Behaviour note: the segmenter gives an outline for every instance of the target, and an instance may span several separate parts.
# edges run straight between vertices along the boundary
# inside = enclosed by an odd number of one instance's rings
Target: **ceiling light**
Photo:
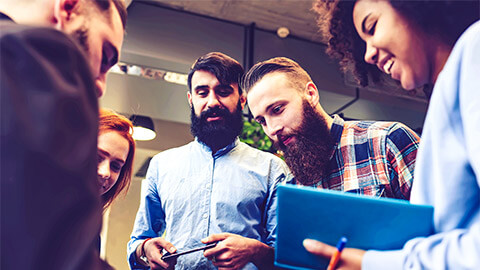
[[[152,118],[145,116],[137,115],[133,115],[129,118],[132,122],[133,126],[133,138],[138,141],[144,141],[153,140],[156,136],[156,135]]]
[[[281,38],[286,38],[289,34],[289,29],[286,27],[279,27],[277,30],[277,35]]]

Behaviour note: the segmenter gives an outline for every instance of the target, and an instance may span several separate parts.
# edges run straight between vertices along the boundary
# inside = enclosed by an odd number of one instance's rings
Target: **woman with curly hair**
[[[352,14],[357,1],[327,0],[317,0],[314,5],[314,9],[319,15],[318,24],[322,33],[328,44],[327,52],[330,56],[339,60],[342,71],[351,71],[361,86],[366,86],[373,81],[378,81],[383,71],[383,67],[377,68],[380,59],[367,59],[366,50],[376,48],[383,49],[381,54],[389,52],[397,58],[397,64],[409,65],[413,62],[420,62],[441,67],[448,57],[448,55],[456,41],[469,25],[478,20],[480,14],[478,1],[473,0],[461,1],[456,0],[448,1],[431,0],[424,1],[420,0],[410,1],[375,1],[379,2],[387,2],[393,9],[395,15],[389,18],[392,25],[384,25],[387,36],[380,37],[382,42],[388,41],[393,44],[379,44],[385,46],[375,46],[374,41],[366,42],[356,28]],[[424,85],[431,88],[435,78],[441,68],[437,68],[429,77],[425,74],[415,82],[409,81],[408,74],[401,78],[397,75],[394,79],[398,80],[407,91]],[[397,55],[395,50],[401,50],[409,53],[408,57],[399,51]],[[378,34],[386,34],[382,32],[377,34],[374,38],[379,39]],[[421,72],[426,68],[417,66]],[[371,24],[369,30],[375,30]],[[391,71],[386,71],[386,73],[391,75]],[[373,50],[369,50],[370,56]],[[439,56],[434,54],[444,54]],[[393,50],[392,46],[396,46]]]
[[[480,17],[479,1],[404,1],[370,0],[344,1],[317,0],[314,8],[320,16],[319,24],[328,40],[328,53],[339,60],[342,69],[353,71],[362,85],[367,85],[370,79],[378,78],[381,71],[401,83],[402,87],[408,90],[424,86],[434,86],[424,127],[419,151],[417,156],[415,176],[411,196],[411,203],[434,205],[434,234],[428,237],[416,238],[406,242],[402,250],[388,251],[366,251],[350,248],[343,250],[338,267],[344,269],[480,269],[480,74],[480,22],[476,22]],[[333,254],[335,248],[307,238],[303,244],[309,252],[328,258]]]
[[[98,154],[98,168],[97,173],[100,186],[100,192],[102,199],[104,209],[108,208],[116,197],[123,191],[127,191],[131,181],[133,161],[135,150],[135,143],[132,134],[133,127],[131,122],[125,117],[109,110],[101,109],[99,119]]]

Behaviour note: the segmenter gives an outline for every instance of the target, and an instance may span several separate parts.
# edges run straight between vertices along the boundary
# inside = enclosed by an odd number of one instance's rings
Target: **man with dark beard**
[[[105,269],[110,267],[100,260],[96,244],[102,223],[102,213],[97,176],[98,98],[105,92],[106,72],[116,63],[122,45],[127,13],[123,0],[1,0],[0,5],[0,89],[1,127],[0,131],[1,229],[1,269]]]
[[[257,64],[250,69],[244,78],[243,87],[247,93],[248,103],[254,117],[262,126],[266,133],[284,152],[286,162],[295,176],[294,182],[304,185],[381,197],[388,197],[409,200],[416,154],[419,142],[418,136],[404,124],[393,122],[354,121],[345,121],[337,115],[330,117],[320,105],[318,91],[307,72],[291,59],[278,57]]]
[[[289,172],[285,163],[274,155],[254,149],[239,141],[238,136],[242,132],[243,123],[242,112],[246,99],[239,85],[244,70],[237,61],[221,53],[215,52],[200,57],[194,64],[188,75],[188,100],[191,107],[191,131],[196,140],[182,147],[167,150],[157,155],[152,159],[147,174],[147,190],[142,200],[128,248],[130,266],[134,269],[159,268],[192,269],[213,269],[220,268],[243,269],[271,269],[273,265],[274,250],[273,246],[276,235],[276,185],[285,179]],[[216,247],[203,251],[180,256],[176,260],[161,260],[163,250],[172,253],[216,242]]]

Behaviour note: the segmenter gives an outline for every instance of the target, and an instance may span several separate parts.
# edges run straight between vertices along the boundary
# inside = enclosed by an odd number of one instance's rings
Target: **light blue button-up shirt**
[[[165,239],[175,245],[179,251],[204,245],[200,240],[212,234],[227,232],[258,240],[270,246],[274,245],[276,234],[276,185],[290,174],[288,168],[282,160],[271,154],[253,148],[237,140],[213,154],[210,148],[196,140],[184,146],[165,151],[153,157],[148,170],[146,180],[147,187],[138,211],[130,241],[128,245],[129,262],[132,269],[146,269],[135,261],[135,249],[145,238],[162,236],[165,231]],[[176,269],[215,269],[212,263],[205,258],[201,251],[178,257]],[[257,269],[250,262],[244,269]]]

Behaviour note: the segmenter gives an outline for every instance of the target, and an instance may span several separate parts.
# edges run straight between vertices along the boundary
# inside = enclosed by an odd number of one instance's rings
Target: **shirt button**
[[[208,218],[208,214],[204,213],[206,214],[203,214],[203,218],[206,219]]]

